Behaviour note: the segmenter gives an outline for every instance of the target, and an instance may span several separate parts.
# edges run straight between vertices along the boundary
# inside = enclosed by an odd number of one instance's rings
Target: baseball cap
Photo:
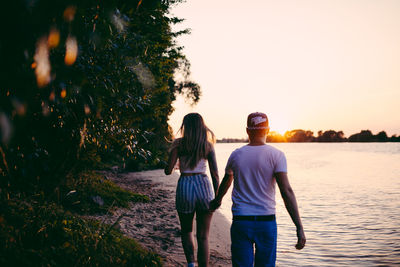
[[[268,118],[266,114],[259,112],[255,112],[250,114],[249,113],[247,120],[247,129],[251,130],[258,129],[269,129],[268,124]]]

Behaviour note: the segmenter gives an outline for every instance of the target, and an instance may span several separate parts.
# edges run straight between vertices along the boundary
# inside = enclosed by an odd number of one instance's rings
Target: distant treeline
[[[388,137],[386,132],[382,131],[375,135],[369,130],[362,130],[361,132],[345,137],[343,131],[336,131],[332,130],[324,131],[319,131],[315,137],[313,132],[308,130],[297,129],[295,130],[288,131],[283,135],[276,132],[272,131],[268,134],[267,139],[268,142],[400,142],[400,136],[395,135]],[[248,138],[224,138],[217,140],[217,143],[229,143],[248,142]]]

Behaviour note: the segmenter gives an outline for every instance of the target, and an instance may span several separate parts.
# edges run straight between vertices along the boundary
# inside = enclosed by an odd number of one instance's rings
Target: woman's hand
[[[221,201],[216,200],[218,199],[214,199],[210,202],[209,206],[209,210],[212,212],[219,208],[221,205]]]
[[[164,170],[164,172],[166,175],[170,175],[172,172],[178,159],[178,152],[177,147],[174,147],[170,152],[168,160],[167,165]]]

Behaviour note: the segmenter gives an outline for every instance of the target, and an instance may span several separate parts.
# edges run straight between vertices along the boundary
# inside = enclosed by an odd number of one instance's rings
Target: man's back
[[[226,167],[225,174],[217,193],[216,198],[210,202],[210,209],[214,210],[220,206],[223,197],[233,181],[234,185],[232,193],[232,205],[233,220],[231,228],[231,240],[232,262],[233,266],[255,266],[270,266],[275,266],[277,238],[277,227],[275,215],[275,186],[277,182],[286,207],[296,227],[298,241],[296,245],[296,249],[302,249],[306,241],[294,193],[288,180],[286,159],[283,152],[266,144],[266,137],[269,130],[268,119],[265,113],[255,112],[248,115],[246,131],[249,137],[249,144],[238,149],[231,154]]]
[[[232,194],[233,205],[232,208],[233,215],[264,215],[275,214],[275,180],[274,173],[281,172],[287,172],[286,158],[283,152],[271,146],[265,144],[256,146],[246,145],[234,151],[229,158],[226,170],[232,169],[234,176],[234,186]]]

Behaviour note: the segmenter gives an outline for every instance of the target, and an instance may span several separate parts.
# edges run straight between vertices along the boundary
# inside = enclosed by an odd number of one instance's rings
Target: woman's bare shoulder
[[[171,143],[170,150],[177,148],[178,148],[181,142],[181,139],[183,138],[178,138],[174,139]]]
[[[172,143],[173,144],[174,144],[178,145],[182,140],[182,138],[177,138],[173,140]]]
[[[207,155],[210,153],[215,153],[214,146],[214,144],[212,142],[208,141],[207,142],[207,148],[206,152],[207,150]]]

